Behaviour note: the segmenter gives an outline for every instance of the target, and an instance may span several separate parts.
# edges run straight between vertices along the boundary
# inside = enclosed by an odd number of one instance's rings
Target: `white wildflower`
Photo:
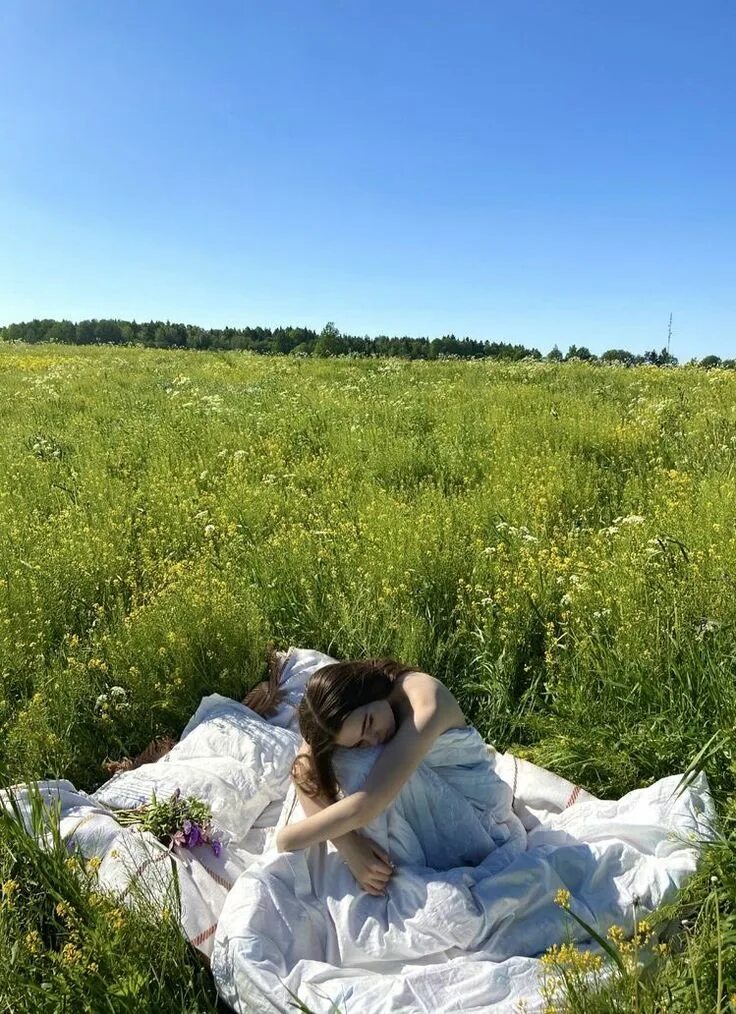
[[[203,408],[210,413],[218,413],[222,411],[222,397],[217,394],[213,395],[206,395],[201,397],[200,402]]]

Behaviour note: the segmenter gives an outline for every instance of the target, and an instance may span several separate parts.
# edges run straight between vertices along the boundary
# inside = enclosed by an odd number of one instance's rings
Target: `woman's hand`
[[[340,843],[339,850],[361,889],[373,895],[379,896],[385,893],[385,887],[394,870],[389,855],[376,843],[365,835],[355,832]]]

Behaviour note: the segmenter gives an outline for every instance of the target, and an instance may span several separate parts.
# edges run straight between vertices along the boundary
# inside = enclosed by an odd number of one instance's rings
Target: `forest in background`
[[[328,322],[319,333],[315,329],[293,326],[271,328],[258,326],[206,328],[197,325],[157,321],[141,322],[112,319],[69,320],[35,319],[29,322],[13,323],[0,328],[0,340],[32,343],[60,343],[82,345],[131,345],[158,348],[244,350],[265,354],[326,357],[344,355],[373,357],[384,356],[429,360],[453,357],[464,359],[487,358],[514,361],[529,359],[553,361],[583,360],[593,362],[618,362],[628,366],[648,364],[658,366],[678,365],[678,359],[664,347],[658,352],[655,348],[639,354],[622,349],[610,349],[597,356],[585,346],[570,345],[566,354],[555,345],[545,357],[538,349],[506,342],[456,337],[453,333],[436,338],[380,335],[375,337],[347,335],[340,332],[333,322]],[[708,368],[715,367],[736,369],[736,359],[723,359],[713,354],[689,362]]]

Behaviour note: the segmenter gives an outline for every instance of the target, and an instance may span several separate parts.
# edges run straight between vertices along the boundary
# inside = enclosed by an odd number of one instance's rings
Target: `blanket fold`
[[[632,933],[636,897],[639,917],[669,900],[695,868],[698,854],[689,836],[705,836],[713,812],[703,775],[678,798],[676,775],[614,802],[586,799],[527,832],[511,807],[511,789],[494,771],[490,754],[483,755],[476,730],[445,732],[384,813],[365,829],[399,863],[384,898],[357,891],[352,875],[329,842],[293,853],[278,854],[271,843],[262,857],[241,876],[225,902],[215,939],[212,968],[221,993],[237,1011],[289,1010],[290,990],[317,1014],[339,1003],[360,1014],[422,1010],[409,995],[431,996],[431,1011],[510,1010],[523,997],[530,1011],[541,1009],[538,961],[527,961],[568,939],[586,941],[586,932],[554,901],[558,890],[570,891],[572,909],[601,934],[615,923]],[[374,760],[367,751],[346,751],[335,762],[350,791],[359,785]],[[455,972],[467,963],[474,987],[465,982],[459,997]],[[303,818],[299,807],[286,807],[287,822]],[[485,792],[489,802],[481,813],[475,808]]]
[[[63,780],[37,783],[46,805],[60,806],[62,838],[88,856],[100,856],[99,884],[131,902],[138,888],[164,906],[175,875],[180,891],[182,932],[210,959],[219,994],[237,1012],[292,1012],[295,994],[316,1014],[337,1010],[360,1014],[443,1012],[513,1012],[523,1000],[529,1013],[544,1009],[539,993],[540,954],[569,937],[588,947],[584,930],[554,901],[557,890],[569,890],[572,909],[601,934],[615,923],[632,932],[636,897],[639,916],[670,900],[698,865],[697,839],[708,839],[716,816],[704,774],[679,793],[676,774],[615,801],[600,800],[566,780],[486,744],[474,727],[446,731],[436,742],[388,808],[363,830],[388,851],[397,867],[384,897],[362,892],[331,842],[290,853],[275,852],[278,828],[304,817],[289,772],[300,742],[296,708],[312,671],[334,659],[313,650],[290,648],[280,677],[285,699],[268,722],[245,706],[215,693],[203,699],[172,751],[157,762],[118,774],[90,796]],[[166,850],[151,836],[117,824],[114,811],[172,793],[177,788],[208,803],[224,847],[217,859],[207,847]],[[337,749],[334,756],[337,777],[346,794],[360,787],[383,747],[360,750]],[[30,834],[30,786],[12,790]]]

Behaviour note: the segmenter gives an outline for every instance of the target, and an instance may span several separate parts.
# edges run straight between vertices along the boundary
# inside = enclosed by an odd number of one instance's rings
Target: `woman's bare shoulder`
[[[467,723],[460,707],[453,694],[442,682],[426,672],[415,670],[405,675],[401,683],[401,689],[408,705],[413,711],[428,707],[442,712],[447,723],[446,728],[464,727]]]
[[[420,693],[427,690],[433,690],[437,685],[441,685],[440,681],[430,674],[420,670],[413,670],[403,674],[397,681],[408,694],[410,686],[413,693]]]
[[[405,674],[399,680],[401,687],[407,695],[413,698],[419,698],[423,695],[427,695],[431,697],[447,689],[442,682],[430,674],[420,670],[413,670]]]

